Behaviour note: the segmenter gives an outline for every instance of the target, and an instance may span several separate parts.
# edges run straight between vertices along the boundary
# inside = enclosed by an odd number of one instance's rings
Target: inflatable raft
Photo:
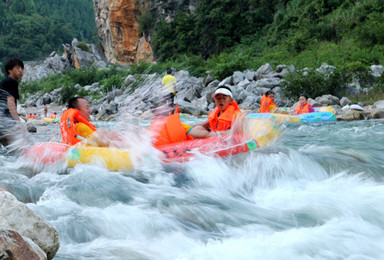
[[[319,108],[315,108],[315,112],[311,113],[296,115],[292,115],[273,113],[252,113],[247,116],[250,118],[259,118],[268,119],[275,122],[280,123],[292,125],[303,124],[315,123],[322,122],[329,122],[336,121],[335,112],[332,107],[323,107]]]
[[[280,131],[272,121],[262,119],[247,118],[244,134],[226,135],[201,139],[197,139],[165,145],[156,148],[161,152],[160,159],[166,163],[177,162],[185,162],[195,157],[200,154],[211,156],[216,156],[225,157],[261,148],[271,143],[279,135]],[[61,143],[48,142],[36,144],[31,147],[24,153],[24,157],[27,163],[33,164],[40,163],[44,165],[62,162],[67,167],[73,167],[78,164],[86,164],[97,165],[113,171],[121,171],[130,170],[134,168],[132,157],[134,156],[134,151],[105,147],[96,147],[81,145],[76,145],[72,147]]]
[[[58,123],[60,120],[60,118],[50,118],[44,117],[43,120],[47,122],[56,123]]]

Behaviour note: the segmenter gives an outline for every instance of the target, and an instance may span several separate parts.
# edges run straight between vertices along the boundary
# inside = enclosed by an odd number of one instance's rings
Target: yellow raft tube
[[[73,167],[79,163],[86,164],[97,165],[112,171],[125,171],[134,169],[132,157],[135,154],[131,151],[117,148],[104,147],[82,146],[75,146],[70,148],[65,152],[64,157],[68,167]],[[272,143],[280,133],[280,129],[274,124],[276,123],[263,119],[256,119],[246,118],[245,140],[250,138],[258,143],[258,148],[266,146]],[[246,140],[243,142],[246,143]]]

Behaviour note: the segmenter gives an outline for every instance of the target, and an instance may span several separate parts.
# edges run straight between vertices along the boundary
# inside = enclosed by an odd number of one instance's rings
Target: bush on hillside
[[[87,45],[85,42],[78,42],[76,46],[82,50],[88,52],[89,50],[88,46]]]
[[[289,97],[297,98],[299,96],[304,93],[311,97],[315,97],[320,96],[327,94],[338,95],[342,89],[345,84],[346,80],[345,76],[338,70],[334,70],[332,73],[324,74],[312,69],[303,72],[297,72],[288,74],[283,81],[282,88],[285,94]]]

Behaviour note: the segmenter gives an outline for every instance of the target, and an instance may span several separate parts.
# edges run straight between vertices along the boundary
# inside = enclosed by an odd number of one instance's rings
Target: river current
[[[230,259],[384,259],[384,125],[382,121],[367,121],[341,122],[291,127],[284,127],[278,140],[269,147],[224,159],[201,156],[187,163],[179,164],[164,164],[158,160],[155,153],[142,161],[133,172],[111,172],[97,166],[81,165],[66,171],[45,167],[34,173],[14,155],[0,154],[0,186],[6,186],[21,201],[56,228],[60,237],[60,247],[54,259]],[[58,126],[51,124],[44,130],[32,135],[31,139],[43,141],[54,140],[58,135]],[[99,127],[114,128],[114,123],[98,123]],[[195,123],[200,119],[189,119]],[[137,144],[136,149],[143,149]]]

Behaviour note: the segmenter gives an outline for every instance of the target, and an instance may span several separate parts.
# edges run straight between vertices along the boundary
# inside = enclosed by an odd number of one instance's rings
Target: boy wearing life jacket
[[[60,129],[62,137],[62,142],[70,145],[74,145],[82,141],[87,140],[87,143],[94,145],[101,146],[105,146],[109,145],[106,142],[102,141],[98,134],[94,125],[90,123],[90,116],[92,112],[89,104],[87,100],[82,97],[74,97],[69,100],[68,105],[68,109],[64,111],[60,119]]]
[[[258,113],[274,113],[289,114],[287,111],[280,109],[274,104],[275,94],[272,90],[268,90],[262,97],[261,100],[260,104],[261,102],[260,108]]]
[[[310,113],[315,112],[315,111],[311,104],[307,103],[308,97],[307,95],[303,94],[301,94],[299,98],[299,103],[294,112],[298,115],[301,114]]]

